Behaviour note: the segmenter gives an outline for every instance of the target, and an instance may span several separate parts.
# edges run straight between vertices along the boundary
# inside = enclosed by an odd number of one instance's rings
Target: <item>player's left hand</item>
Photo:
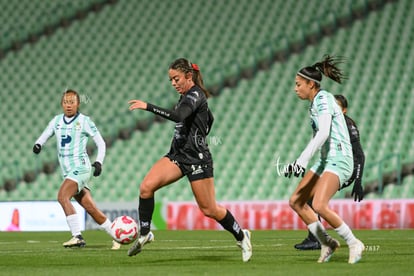
[[[355,197],[354,198],[354,201],[358,201],[358,202],[362,201],[364,196],[364,192],[361,183],[361,179],[355,179],[355,180],[352,191],[351,196]]]
[[[35,154],[39,154],[42,148],[43,147],[39,144],[35,144],[33,147],[33,151]]]
[[[102,171],[102,167],[101,163],[100,163],[96,161],[92,164],[92,167],[96,168],[94,170],[93,176],[97,177],[98,176],[100,175]]]
[[[130,104],[129,109],[129,110],[140,109],[146,110],[147,108],[147,103],[140,100],[131,100],[127,103]]]
[[[289,177],[289,179],[292,175],[292,173],[295,177],[299,177],[299,176],[303,177],[306,169],[300,165],[296,163],[296,160],[295,162],[288,164],[286,168],[285,169],[285,177]]]

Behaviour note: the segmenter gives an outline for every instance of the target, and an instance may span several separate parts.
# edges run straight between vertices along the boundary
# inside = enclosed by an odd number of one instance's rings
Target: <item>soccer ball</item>
[[[120,216],[114,219],[111,226],[111,232],[113,239],[122,244],[128,244],[133,242],[138,236],[138,226],[135,220],[129,216],[125,215],[124,216]]]

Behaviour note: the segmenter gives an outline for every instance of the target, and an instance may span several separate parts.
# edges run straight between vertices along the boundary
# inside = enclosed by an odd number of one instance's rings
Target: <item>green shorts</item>
[[[79,192],[84,188],[90,189],[88,185],[87,185],[91,177],[91,170],[90,166],[89,168],[85,166],[79,166],[81,167],[76,167],[65,175],[64,176],[65,179],[69,179],[75,181],[78,185],[78,192]]]
[[[327,171],[336,174],[339,178],[340,183],[338,189],[341,189],[343,184],[345,184],[348,179],[352,176],[353,170],[353,156],[341,156],[337,157],[325,159],[320,159],[316,164],[312,166],[310,170],[316,174],[320,176],[323,172]]]

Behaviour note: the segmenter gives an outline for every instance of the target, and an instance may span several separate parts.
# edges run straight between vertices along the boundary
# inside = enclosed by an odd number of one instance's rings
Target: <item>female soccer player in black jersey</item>
[[[190,182],[193,193],[200,209],[205,216],[215,219],[219,223],[236,238],[238,246],[242,249],[242,258],[244,262],[248,261],[252,254],[249,231],[241,228],[231,213],[222,206],[218,205],[215,199],[215,194],[213,172],[213,160],[206,141],[206,137],[210,131],[214,119],[206,101],[209,94],[203,84],[203,80],[198,66],[183,58],[175,60],[170,66],[168,73],[172,85],[180,95],[179,100],[173,110],[168,110],[140,100],[129,100],[130,110],[141,109],[149,111],[176,123],[174,134],[169,152],[155,163],[140,184],[139,201],[139,208],[140,236],[129,250],[127,255],[132,256],[141,252],[143,245],[152,241],[155,235],[149,230],[154,209],[154,195],[157,190],[176,181],[185,175]]]
[[[361,182],[362,178],[365,161],[365,157],[360,141],[360,136],[359,131],[354,120],[347,116],[348,101],[344,96],[339,94],[334,96],[336,101],[341,108],[344,115],[350,137],[350,141],[352,146],[353,157],[354,161],[354,166],[353,173],[350,179],[342,185],[341,189],[349,186],[354,182],[353,188],[351,194],[354,198],[355,201],[359,201],[363,200],[364,194]],[[309,250],[320,249],[320,244],[317,239],[316,239],[309,230],[308,237],[304,239],[302,243],[295,245],[295,248],[301,250]]]
[[[349,133],[352,147],[354,162],[354,166],[353,173],[351,177],[347,182],[342,185],[341,189],[347,187],[353,183],[354,183],[352,192],[350,196],[354,196],[354,200],[358,202],[362,200],[364,195],[361,181],[365,162],[365,157],[360,141],[360,136],[359,131],[354,120],[347,116],[348,100],[342,95],[334,95],[335,98],[338,104],[341,108],[343,112]]]

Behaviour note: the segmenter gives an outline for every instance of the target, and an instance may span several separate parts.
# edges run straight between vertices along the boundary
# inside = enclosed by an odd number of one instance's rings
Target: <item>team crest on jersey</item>
[[[80,122],[76,122],[75,126],[75,130],[77,131],[81,130],[81,126]]]

